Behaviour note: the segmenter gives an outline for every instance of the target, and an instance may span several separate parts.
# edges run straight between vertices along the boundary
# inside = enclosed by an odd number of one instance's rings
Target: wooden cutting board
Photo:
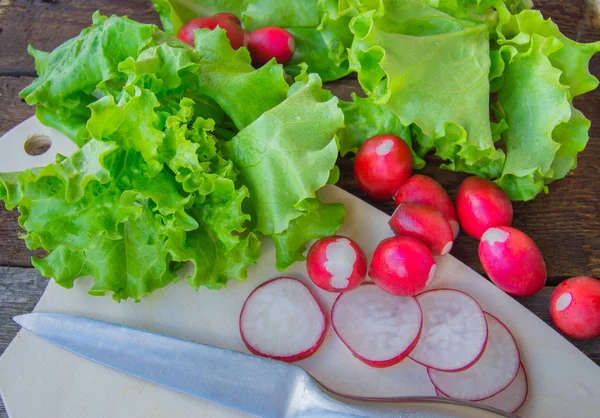
[[[26,331],[21,331],[0,359],[0,392],[11,418],[49,416],[69,418],[96,417],[217,417],[244,416],[238,412],[134,378],[74,355],[37,338]],[[518,413],[524,417],[597,417],[600,410],[600,368],[555,331],[509,296],[452,256],[438,258],[438,272],[433,286],[461,289],[476,298],[485,310],[497,316],[511,329],[519,345],[523,362],[528,372],[530,387],[528,401]],[[119,323],[177,337],[246,352],[239,335],[237,321],[244,300],[258,284],[281,275],[275,268],[275,253],[272,245],[266,241],[259,264],[250,268],[248,281],[232,283],[220,292],[202,289],[196,293],[183,281],[155,292],[138,304],[128,301],[117,304],[109,297],[92,297],[86,293],[92,282],[89,278],[79,279],[73,289],[63,289],[51,281],[34,311],[71,314]],[[434,395],[434,390],[423,367],[408,359],[389,369],[373,369],[354,358],[330,328],[324,343],[315,356],[298,363],[320,381],[338,392],[364,396],[391,396]],[[70,154],[75,148],[61,133],[42,127],[33,117],[0,138],[0,166],[16,170],[46,164],[57,153]],[[335,186],[327,186],[319,192],[324,201],[345,203],[348,217],[340,233],[357,241],[369,257],[382,239],[391,235],[387,215]],[[309,283],[304,263],[297,263],[286,274],[308,284],[324,308],[328,313],[336,295],[319,290]],[[30,157],[23,150],[23,142],[36,133],[51,137],[52,145],[44,156]]]

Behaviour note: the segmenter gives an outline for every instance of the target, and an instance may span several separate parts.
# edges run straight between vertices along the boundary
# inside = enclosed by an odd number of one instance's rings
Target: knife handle
[[[298,389],[291,400],[287,416],[296,418],[341,417],[376,417],[417,418],[516,418],[516,416],[496,409],[470,402],[465,402],[449,398],[433,397],[370,398],[349,397],[338,394],[317,383],[309,377],[307,381],[297,386]]]

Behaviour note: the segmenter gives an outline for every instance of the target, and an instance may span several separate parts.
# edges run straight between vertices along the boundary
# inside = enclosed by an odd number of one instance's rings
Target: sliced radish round
[[[478,303],[470,296],[463,292],[451,289],[436,289],[419,294],[416,298],[423,311],[423,326],[418,344],[410,355],[411,359],[430,368],[446,371],[459,371],[467,368],[477,361],[482,354],[486,344],[488,331],[485,316]]]
[[[522,362],[515,378],[509,385],[509,386],[500,392],[488,398],[477,402],[477,403],[492,407],[510,413],[516,412],[526,401],[528,393],[528,384],[527,375]],[[437,388],[435,388],[436,395],[442,397],[448,397]]]
[[[485,313],[488,327],[488,340],[482,356],[471,368],[458,372],[450,373],[429,368],[428,373],[433,385],[449,397],[474,401],[485,399],[490,397],[505,389],[516,378],[520,365],[520,354],[516,343],[512,335],[506,326],[491,314]]]
[[[528,381],[526,372],[522,363],[521,363],[516,377],[504,390],[488,398],[478,402],[478,403],[511,413],[516,412],[526,401],[528,393]]]
[[[252,292],[243,305],[239,321],[240,332],[243,342],[250,351],[255,354],[288,362],[298,361],[312,355],[319,347],[324,339],[326,328],[326,318],[321,308],[306,286],[296,279],[285,277],[281,277],[267,282],[258,287]]]
[[[383,291],[374,284],[369,283],[361,286],[353,291],[341,294],[336,300],[332,308],[332,324],[336,333],[355,356],[368,365],[380,368],[393,366],[405,358],[414,348],[417,344],[421,330],[423,317],[419,304],[414,297],[403,297],[391,295]]]

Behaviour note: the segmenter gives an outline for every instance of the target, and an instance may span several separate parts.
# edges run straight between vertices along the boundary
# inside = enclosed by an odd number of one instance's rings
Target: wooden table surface
[[[548,310],[548,301],[554,286],[571,276],[586,275],[600,278],[600,90],[576,99],[576,105],[592,122],[589,146],[580,156],[578,168],[565,179],[550,185],[550,193],[527,203],[515,203],[514,226],[529,234],[539,246],[545,258],[548,271],[548,286],[535,296],[517,299],[551,326]],[[121,14],[146,23],[160,23],[148,0],[0,0],[0,136],[17,124],[34,114],[34,110],[19,99],[18,92],[32,81],[35,74],[32,58],[26,53],[27,44],[33,44],[36,48],[49,51],[71,37],[90,24],[92,12],[99,10],[104,14]],[[31,268],[30,253],[17,235],[19,230],[17,222],[18,213],[6,211],[0,201],[0,303],[0,355],[19,329],[11,320],[12,316],[31,311],[42,293],[47,281]],[[600,0],[538,0],[534,2],[546,17],[551,17],[566,35],[580,42],[600,41]],[[461,233],[451,253],[481,274],[482,269],[477,256],[477,242]],[[433,160],[423,172],[435,178],[454,194],[464,175],[438,170]],[[370,201],[358,188],[353,178],[351,161],[340,158],[341,178],[339,186],[363,199]],[[345,79],[327,86],[342,99],[348,99],[350,92],[361,90],[355,80]],[[600,365],[600,339],[573,343],[596,363]],[[393,202],[379,203],[369,202],[388,213],[393,211]],[[600,76],[600,57],[592,60],[591,73]],[[7,416],[0,401],[0,417]]]

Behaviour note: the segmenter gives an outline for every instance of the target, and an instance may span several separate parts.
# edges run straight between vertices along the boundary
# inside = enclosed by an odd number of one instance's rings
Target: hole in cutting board
[[[32,156],[36,156],[41,155],[47,152],[50,148],[52,144],[51,140],[48,136],[35,134],[31,136],[25,141],[24,145],[24,149],[27,154]]]

